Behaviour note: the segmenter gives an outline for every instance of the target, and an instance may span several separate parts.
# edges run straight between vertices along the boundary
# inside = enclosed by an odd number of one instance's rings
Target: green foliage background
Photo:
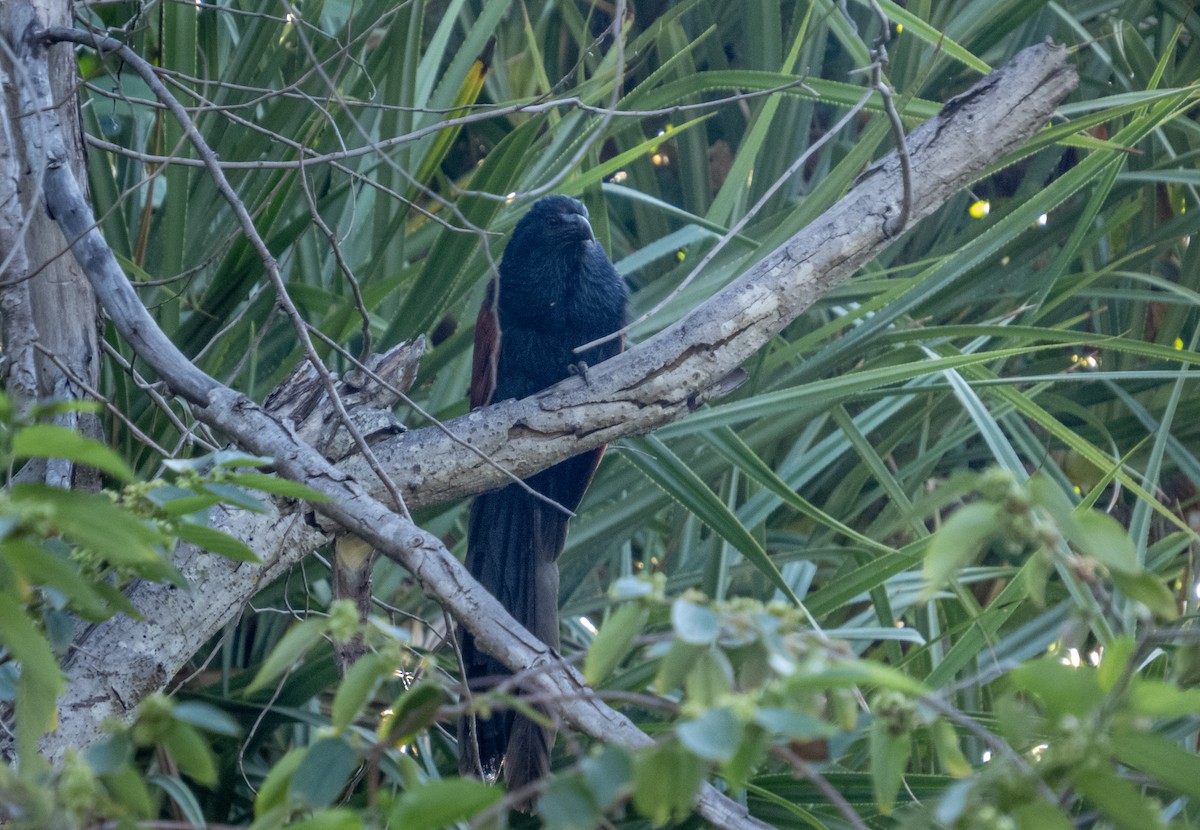
[[[682,719],[701,734],[725,734],[753,762],[742,765],[680,732],[647,757],[562,754],[545,821],[682,822],[696,777],[715,770],[755,814],[782,827],[849,827],[850,818],[796,771],[814,764],[869,826],[1191,826],[1198,822],[1194,608],[1200,404],[1194,385],[1200,324],[1200,127],[1200,18],[1182,1],[921,0],[881,6],[899,28],[887,73],[909,128],[1023,47],[1049,38],[1070,45],[1081,83],[1050,127],[819,303],[745,366],[750,380],[735,394],[655,433],[613,446],[572,530],[561,564],[566,651],[586,649],[599,625],[604,650],[589,663],[602,688],[681,702],[684,714],[631,704],[631,717],[663,737]],[[607,2],[326,2],[290,6],[233,2],[96,5],[83,19],[112,28],[164,70],[227,169],[311,326],[355,353],[364,343],[352,285],[358,285],[375,347],[423,334],[433,338],[413,395],[442,420],[465,412],[473,319],[491,266],[533,189],[548,183],[587,202],[599,237],[631,287],[633,316],[656,305],[803,150],[857,100],[877,25],[868,4],[823,2],[632,2],[619,90]],[[84,54],[87,130],[129,152],[90,151],[91,190],[107,237],[171,338],[205,370],[260,399],[302,358],[256,256],[207,176],[195,166],[157,164],[154,157],[195,155],[131,69]],[[243,738],[217,744],[211,790],[172,778],[162,810],[270,828],[319,807],[312,828],[380,821],[355,770],[380,710],[404,686],[380,660],[338,711],[321,622],[281,652],[302,662],[291,674],[261,673],[293,614],[248,613],[210,655],[220,677],[200,695],[243,725]],[[786,184],[698,278],[632,334],[633,343],[670,324],[826,209],[892,140],[876,100]],[[407,828],[435,802],[487,806],[474,787],[451,779],[453,749],[436,727],[376,759],[393,818]],[[407,633],[405,680],[450,684],[453,656],[437,646],[441,613],[385,561],[375,575],[382,616]],[[166,448],[183,438],[123,370],[105,377],[113,401]],[[257,608],[327,610],[328,573],[310,566],[256,600]],[[734,636],[743,625],[768,659],[804,654],[802,689],[778,663],[752,670]],[[422,525],[461,547],[466,505],[445,504],[416,516]],[[685,650],[720,676],[718,692],[670,671],[671,651]],[[110,442],[146,474],[160,461],[117,421]],[[687,589],[690,604],[715,617],[711,635],[675,618]],[[1010,745],[1021,763],[1004,761],[964,719]],[[845,678],[813,658],[840,641]],[[670,769],[684,780],[647,792],[648,770]],[[621,579],[654,573],[659,580],[642,596]],[[773,647],[767,618],[798,639]],[[817,762],[792,757],[813,742],[827,745]],[[254,673],[269,680],[270,696],[245,690]],[[811,720],[782,727],[763,711]],[[975,220],[967,207],[982,199],[991,212]],[[919,701],[931,694],[956,717]],[[512,107],[570,98],[560,106]]]

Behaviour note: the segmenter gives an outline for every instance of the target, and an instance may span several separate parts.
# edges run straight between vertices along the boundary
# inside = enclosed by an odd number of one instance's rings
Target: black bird
[[[473,409],[495,401],[526,397],[622,351],[620,338],[576,354],[574,348],[620,329],[625,324],[627,292],[623,281],[594,236],[584,204],[572,198],[554,194],[536,202],[518,224],[502,258],[498,281],[490,284],[477,320],[470,400]],[[557,561],[566,540],[568,516],[514,484],[477,496],[470,509],[466,565],[474,577],[497,598],[514,617],[549,646],[559,649],[558,597],[559,579]],[[517,789],[546,775],[554,733],[511,711],[477,718],[474,739],[467,718],[459,726],[460,769],[465,775],[481,771],[493,781],[502,771],[509,789]],[[602,447],[568,459],[525,480],[530,487],[571,511],[577,508],[604,452]],[[461,648],[468,682],[476,692],[487,687],[471,680],[509,675],[504,665],[477,649],[471,633],[461,632]]]

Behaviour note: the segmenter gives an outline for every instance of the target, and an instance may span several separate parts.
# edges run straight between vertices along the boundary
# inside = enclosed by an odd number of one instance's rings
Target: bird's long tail
[[[557,559],[565,542],[567,515],[537,499],[513,484],[501,490],[477,496],[470,509],[467,566],[474,577],[505,606],[514,618],[554,650],[559,648]],[[459,725],[460,770],[465,774],[477,774],[479,770],[492,779],[499,774],[502,760],[507,787],[513,791],[546,775],[555,732],[509,710],[474,719],[474,737],[470,718],[464,718]],[[498,661],[478,649],[471,633],[462,631],[461,646],[467,682],[474,693],[485,691],[511,672]]]

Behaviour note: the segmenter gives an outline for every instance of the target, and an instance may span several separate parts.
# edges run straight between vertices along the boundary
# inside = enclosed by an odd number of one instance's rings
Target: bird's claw
[[[568,366],[568,370],[570,374],[579,376],[586,385],[590,386],[590,380],[588,374],[589,368],[587,363],[581,360]]]

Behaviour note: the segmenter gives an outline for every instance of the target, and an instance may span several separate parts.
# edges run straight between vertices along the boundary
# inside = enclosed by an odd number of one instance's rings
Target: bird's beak
[[[594,242],[595,238],[594,233],[587,218],[578,214],[570,214],[568,218],[572,222],[577,225],[583,239]]]

